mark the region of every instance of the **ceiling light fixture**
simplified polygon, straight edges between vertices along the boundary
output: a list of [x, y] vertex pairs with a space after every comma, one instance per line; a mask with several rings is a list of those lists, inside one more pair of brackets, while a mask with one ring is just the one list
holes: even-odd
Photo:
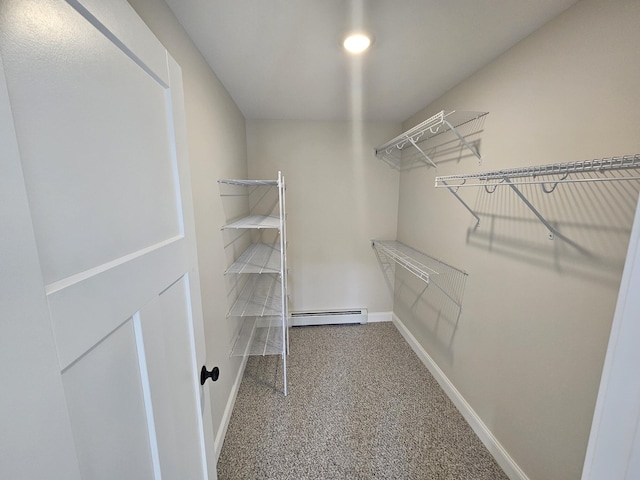
[[351, 33], [344, 39], [343, 44], [344, 48], [349, 52], [355, 54], [359, 54], [363, 52], [369, 48], [373, 42], [372, 38], [368, 35], [363, 33]]

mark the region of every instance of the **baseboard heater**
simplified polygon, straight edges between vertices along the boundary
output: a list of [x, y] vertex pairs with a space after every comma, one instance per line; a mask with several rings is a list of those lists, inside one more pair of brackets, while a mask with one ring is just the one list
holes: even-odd
[[343, 310], [311, 311], [301, 311], [291, 312], [290, 317], [290, 326], [296, 326], [326, 325], [345, 324], [366, 324], [368, 321], [368, 313], [367, 309], [345, 309]]

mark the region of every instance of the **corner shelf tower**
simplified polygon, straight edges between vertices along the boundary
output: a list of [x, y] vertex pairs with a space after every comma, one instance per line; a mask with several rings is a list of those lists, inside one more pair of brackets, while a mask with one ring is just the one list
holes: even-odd
[[[258, 214], [252, 211], [256, 205], [250, 206], [249, 214], [223, 226], [221, 230], [244, 230], [237, 238], [242, 238], [244, 233], [249, 233], [251, 242], [225, 272], [225, 275], [239, 275], [236, 284], [239, 288], [239, 293], [226, 317], [236, 317], [242, 322], [231, 352], [231, 356], [263, 355], [281, 355], [283, 362], [283, 375], [284, 395], [287, 395], [287, 383], [286, 370], [289, 339], [288, 334], [288, 313], [286, 240], [285, 180], [279, 171], [277, 180], [252, 180], [220, 179], [217, 183], [236, 187], [241, 191], [227, 195], [233, 197], [250, 197], [258, 188], [277, 189], [277, 198], [269, 211]], [[264, 232], [272, 232], [266, 240]], [[266, 194], [262, 194], [259, 200], [266, 198]]]

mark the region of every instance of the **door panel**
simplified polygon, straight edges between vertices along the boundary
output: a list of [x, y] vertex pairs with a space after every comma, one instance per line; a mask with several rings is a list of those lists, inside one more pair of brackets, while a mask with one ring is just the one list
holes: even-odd
[[181, 238], [128, 260], [124, 260], [116, 266], [60, 289], [48, 293], [48, 298], [52, 324], [56, 337], [61, 368], [64, 368], [120, 325], [135, 312], [184, 273], [184, 263], [186, 259], [186, 244]]
[[145, 406], [141, 384], [141, 378], [133, 322], [129, 319], [76, 362], [63, 372], [62, 376], [82, 478], [100, 480], [126, 479], [153, 479], [153, 469]]
[[[175, 175], [176, 168], [171, 148], [168, 104], [165, 86], [160, 84], [123, 51], [69, 6], [56, 1], [41, 2], [37, 18], [32, 20], [28, 44], [9, 40], [6, 55], [10, 58], [21, 58], [19, 62], [8, 62], [6, 68], [17, 133], [21, 141], [21, 156], [44, 278], [47, 285], [86, 271], [180, 234]], [[41, 18], [54, 18], [57, 25], [74, 34], [65, 38], [64, 48], [51, 39], [51, 25], [37, 20]], [[6, 36], [23, 39], [22, 22], [16, 22], [17, 27], [5, 32]]]
[[123, 44], [125, 49], [130, 48], [131, 45], [135, 45], [135, 51], [130, 52], [130, 56], [153, 76], [158, 78], [159, 84], [170, 85], [169, 76], [166, 69], [167, 55], [163, 48], [158, 48], [159, 42], [140, 17], [131, 14], [132, 10], [128, 2], [96, 0], [66, 0], [70, 4], [91, 22], [95, 27], [117, 43]]
[[[6, 329], [3, 317], [0, 349], [9, 364], [24, 360], [16, 370], [32, 370], [46, 393], [38, 398], [29, 390], [29, 410], [47, 411], [56, 422], [45, 442], [36, 442], [30, 422], [2, 422], [3, 437], [16, 438], [27, 435], [18, 447], [0, 442], [0, 454], [11, 452], [11, 467], [0, 466], [0, 472], [8, 478], [81, 478], [92, 479], [207, 478], [205, 439], [211, 442], [212, 432], [204, 435], [201, 406], [210, 407], [199, 398], [206, 393], [199, 385], [197, 367], [205, 361], [190, 185], [186, 155], [181, 70], [124, 0], [106, 2], [49, 0], [1, 0], [0, 5], [0, 52], [10, 105], [0, 96], [0, 120], [10, 125], [15, 164], [6, 183], [24, 200], [8, 213], [11, 222], [24, 228], [9, 231], [8, 246], [25, 245], [24, 260], [31, 268], [0, 269], [1, 293], [12, 292], [11, 285], [31, 285], [33, 295], [13, 298], [10, 312], [24, 320]], [[47, 460], [61, 453], [69, 472], [49, 477], [46, 465], [25, 476], [32, 443]], [[20, 401], [25, 382], [3, 369], [1, 381], [9, 394], [2, 406], [13, 410]], [[34, 359], [20, 355], [24, 348]], [[42, 350], [33, 356], [34, 345]], [[22, 310], [30, 313], [26, 322]]]
[[35, 479], [48, 478], [76, 480], [80, 477], [57, 359], [56, 348], [47, 313], [47, 306], [23, 178], [2, 63], [0, 60], [0, 165], [0, 258], [0, 382], [2, 389], [0, 401], [0, 479]]
[[[176, 282], [140, 312], [142, 331], [154, 414], [159, 419], [155, 423], [162, 477], [164, 480], [196, 478], [202, 470], [202, 462], [198, 454], [197, 446], [188, 450], [177, 448], [182, 445], [193, 445], [192, 438], [199, 438], [198, 415], [192, 415], [199, 411], [198, 388], [191, 373], [195, 363], [195, 356], [183, 355], [184, 351], [193, 352], [193, 335], [191, 327], [187, 277]], [[187, 417], [191, 411], [192, 418]]]

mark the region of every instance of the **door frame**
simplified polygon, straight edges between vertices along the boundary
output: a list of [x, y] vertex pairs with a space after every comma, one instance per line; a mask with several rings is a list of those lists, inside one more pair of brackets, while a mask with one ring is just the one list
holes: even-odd
[[640, 381], [638, 377], [637, 369], [640, 364], [640, 349], [637, 344], [640, 338], [640, 268], [640, 198], [637, 206], [620, 288], [601, 379], [581, 480], [636, 479], [640, 473]]

